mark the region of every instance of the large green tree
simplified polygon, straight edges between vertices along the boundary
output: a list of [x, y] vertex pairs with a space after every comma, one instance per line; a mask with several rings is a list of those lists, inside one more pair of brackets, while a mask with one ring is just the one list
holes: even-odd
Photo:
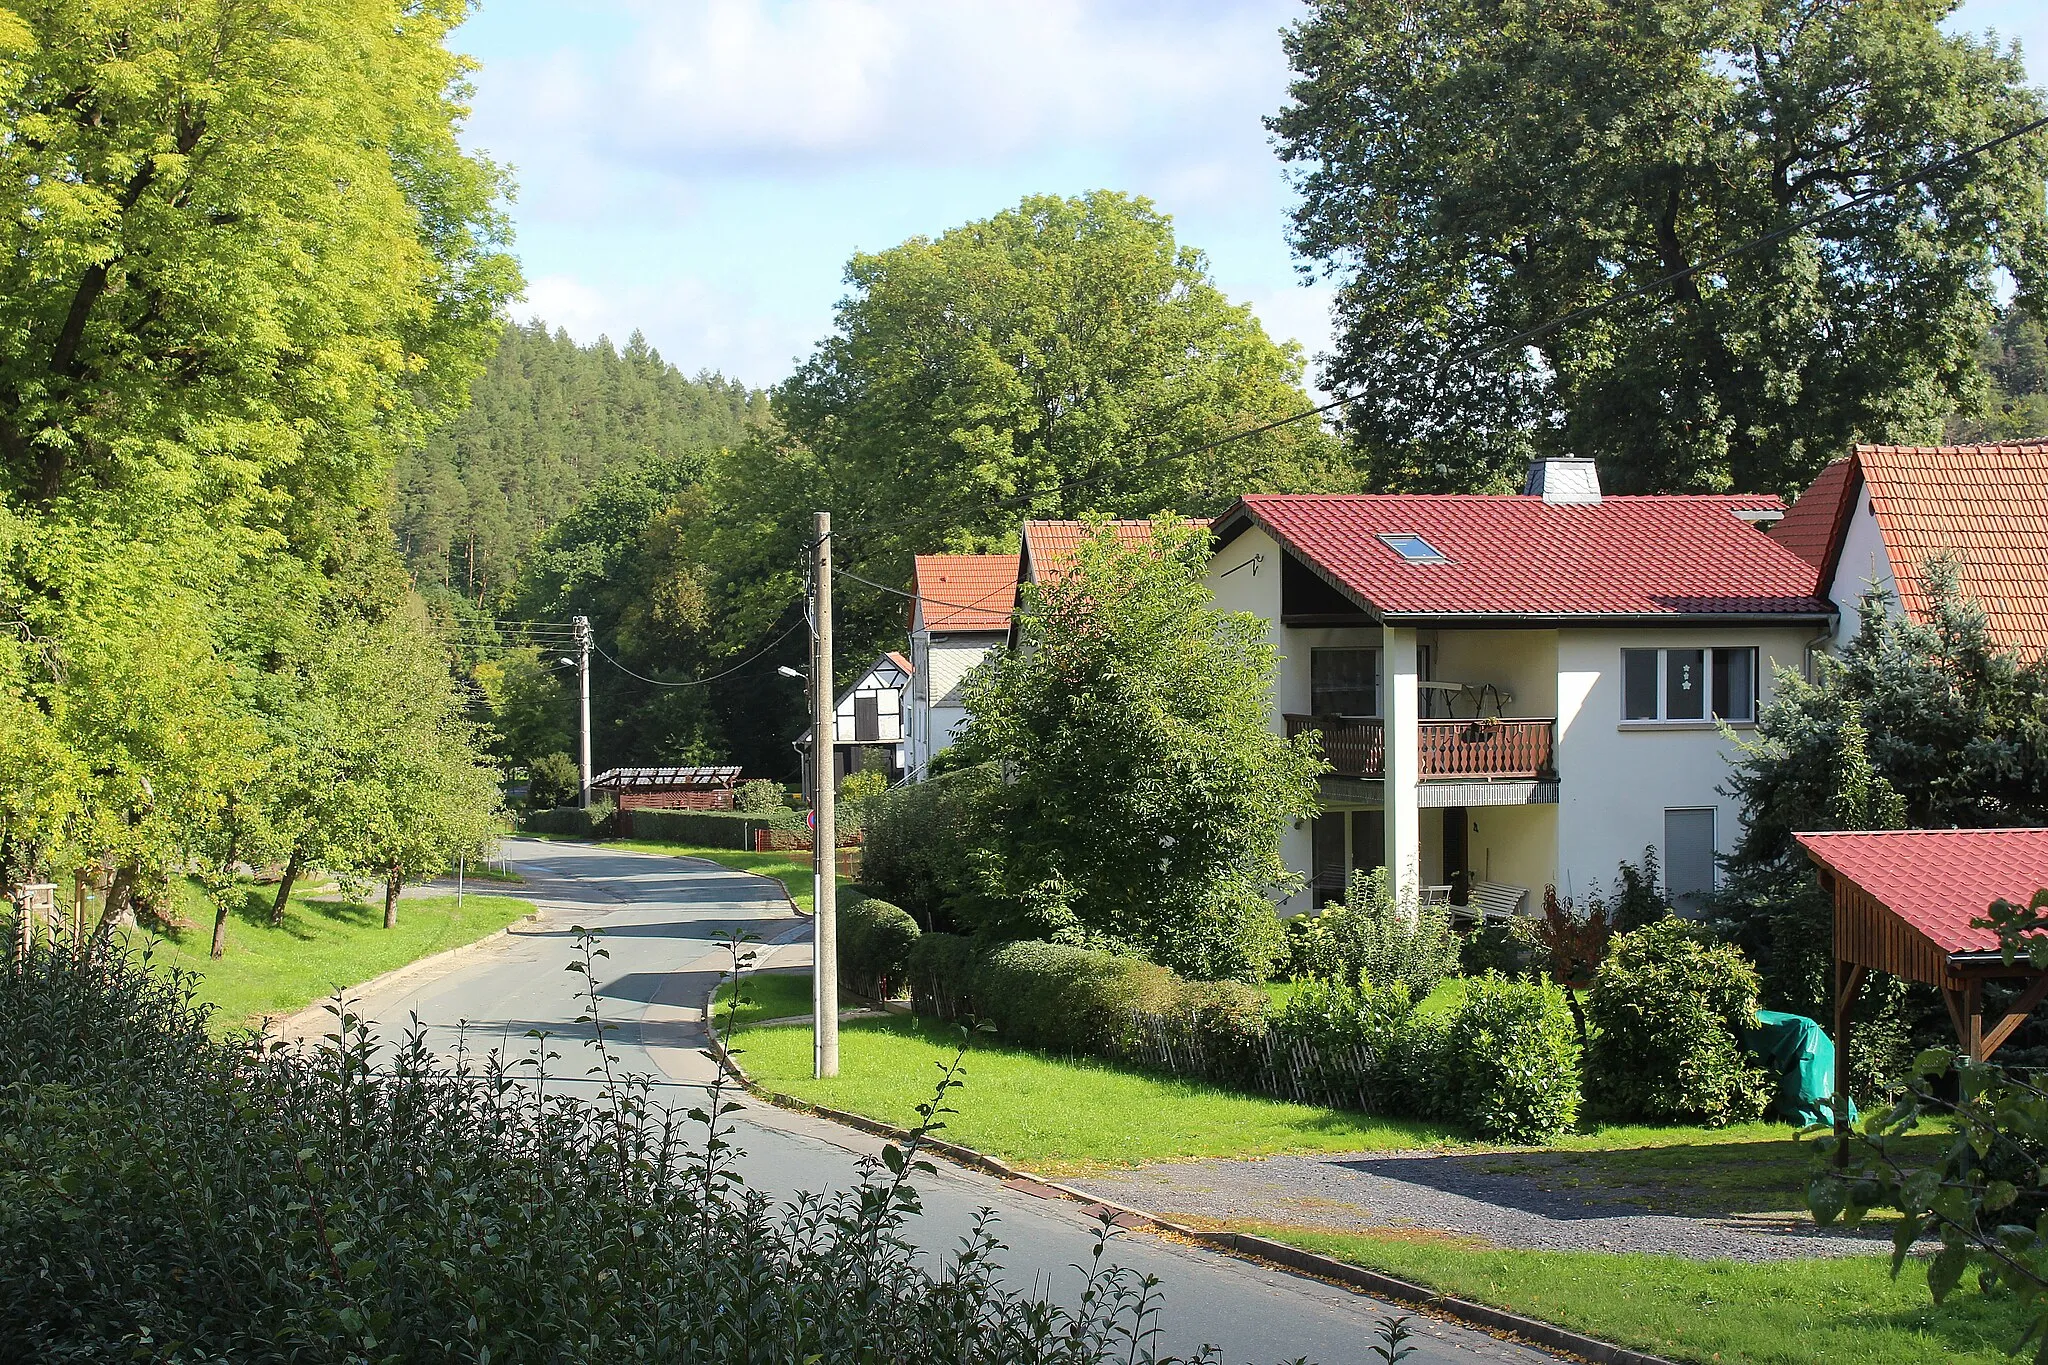
[[[2042, 131], [1806, 227], [1801, 220], [2040, 118], [2045, 106], [2014, 51], [1939, 27], [1955, 6], [1942, 0], [1646, 0], [1563, 0], [1315, 0], [1284, 40], [1296, 74], [1290, 105], [1271, 121], [1281, 155], [1299, 169], [1295, 246], [1339, 282], [1337, 351], [1325, 381], [1358, 394], [1345, 419], [1381, 484], [1434, 491], [1502, 487], [1536, 451], [1594, 455], [1611, 487], [1634, 491], [1797, 490], [1850, 440], [1927, 438], [1974, 383], [1972, 352], [1991, 315], [1996, 278], [2007, 271], [2027, 308], [2048, 305], [2048, 222], [2042, 205], [2048, 134]], [[1592, 307], [1523, 346], [1478, 348]], [[1598, 306], [1695, 266], [1704, 268], [1628, 304]]]
[[1019, 648], [984, 665], [967, 684], [968, 723], [954, 745], [961, 763], [994, 765], [1002, 774], [974, 811], [976, 862], [958, 913], [984, 933], [1134, 950], [1192, 976], [1264, 979], [1281, 946], [1272, 893], [1290, 880], [1279, 851], [1285, 822], [1314, 813], [1320, 760], [1313, 740], [1280, 738], [1266, 725], [1275, 660], [1262, 620], [1214, 611], [1205, 584], [1209, 536], [1195, 526], [1161, 519], [1148, 546], [1130, 548], [1106, 532], [1082, 544], [1072, 572], [1027, 592]]
[[177, 6], [101, 0], [0, 9], [0, 614], [8, 636], [0, 667], [0, 888], [64, 859], [110, 870], [112, 910], [195, 858], [214, 866], [249, 849], [283, 732], [276, 725], [293, 633], [363, 589], [362, 566], [389, 563], [382, 501], [394, 454], [455, 408], [499, 331], [498, 315], [518, 276], [502, 245], [499, 171], [459, 148], [466, 65], [444, 42], [468, 10], [460, 0], [201, 0]]
[[[1176, 240], [1171, 220], [1143, 198], [1100, 190], [1077, 198], [1034, 196], [990, 218], [851, 260], [834, 330], [773, 397], [783, 432], [721, 460], [714, 481], [716, 503], [731, 510], [702, 553], [745, 589], [727, 591], [738, 628], [761, 631], [800, 590], [801, 553], [812, 508], [835, 513], [840, 561], [862, 575], [905, 587], [913, 553], [1010, 545], [1024, 518], [1216, 512], [1240, 493], [1341, 487], [1348, 478], [1337, 444], [1311, 419], [1208, 450], [1199, 447], [1309, 408], [1298, 347], [1272, 341], [1247, 306], [1230, 301], [1213, 283], [1203, 253]], [[902, 603], [851, 582], [842, 584], [844, 657], [853, 669], [902, 632]]]

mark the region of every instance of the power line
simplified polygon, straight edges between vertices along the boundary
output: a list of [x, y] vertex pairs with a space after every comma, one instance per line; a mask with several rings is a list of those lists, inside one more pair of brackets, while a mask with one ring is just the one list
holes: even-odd
[[[1976, 157], [2048, 127], [2045, 116], [1806, 215], [1772, 231], [1736, 245], [1705, 260], [1596, 301], [1574, 308], [1536, 325], [1453, 353], [1443, 363], [1474, 359], [1494, 351], [1520, 346], [1608, 309], [1632, 303], [1687, 279], [1716, 270], [1739, 258], [1842, 213], [1937, 176]], [[985, 508], [1004, 508], [1070, 493], [1115, 473], [1128, 473], [1187, 459], [1323, 414], [1368, 396], [1365, 390], [1353, 389], [1317, 405], [1215, 439], [1127, 465], [1103, 468], [1032, 492], [986, 501]], [[948, 524], [933, 516], [856, 524], [849, 529], [855, 534], [926, 524]]]
[[742, 661], [720, 672], [689, 681], [671, 682], [648, 677], [631, 670], [593, 643], [592, 650], [623, 673], [644, 683], [664, 688], [685, 688], [702, 686], [738, 672], [764, 657], [805, 623], [800, 621], [793, 623], [755, 653]]

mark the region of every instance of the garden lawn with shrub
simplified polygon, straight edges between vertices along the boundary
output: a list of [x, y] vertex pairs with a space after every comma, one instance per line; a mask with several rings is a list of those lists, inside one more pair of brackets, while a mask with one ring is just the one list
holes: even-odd
[[[1068, 1060], [976, 1039], [965, 1056], [965, 1087], [953, 1095], [942, 1137], [1045, 1173], [1196, 1157], [1260, 1155], [1279, 1152], [1410, 1149], [1453, 1142], [1455, 1135], [1439, 1127], [1269, 1099], [1199, 1083], [1158, 1077], [1087, 1059]], [[812, 1030], [797, 1026], [745, 1029], [734, 1039], [740, 1065], [762, 1086], [808, 1101], [908, 1127], [916, 1123], [915, 1105], [930, 1098], [942, 1066], [951, 1061], [963, 1035], [960, 1027], [909, 1016], [847, 1022], [841, 1030], [841, 1075], [823, 1082], [812, 1079]]]
[[397, 927], [384, 930], [381, 905], [292, 897], [281, 928], [269, 923], [275, 889], [252, 888], [228, 922], [224, 957], [217, 961], [209, 957], [214, 909], [199, 887], [188, 882], [178, 888], [178, 908], [191, 926], [154, 936], [137, 930], [129, 938], [132, 945], [149, 944], [156, 964], [196, 975], [196, 1000], [216, 1007], [210, 1025], [217, 1033], [295, 1012], [341, 988], [355, 986], [409, 962], [479, 939], [534, 911], [531, 903], [494, 894], [466, 894], [458, 911], [455, 895], [400, 899]]
[[1959, 1291], [1938, 1307], [1930, 1301], [1923, 1263], [1910, 1263], [1894, 1282], [1884, 1255], [1750, 1263], [1640, 1254], [1504, 1251], [1428, 1229], [1374, 1237], [1290, 1226], [1238, 1222], [1229, 1226], [1430, 1286], [1443, 1293], [1482, 1302], [1676, 1360], [1749, 1365], [1848, 1365], [1940, 1359], [1971, 1365], [2009, 1361], [2006, 1349], [2019, 1339], [2025, 1316], [2012, 1300]]

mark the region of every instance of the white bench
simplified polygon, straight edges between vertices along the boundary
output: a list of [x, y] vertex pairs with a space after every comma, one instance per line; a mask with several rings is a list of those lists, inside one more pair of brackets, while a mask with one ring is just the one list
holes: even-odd
[[1519, 915], [1529, 896], [1528, 888], [1508, 884], [1479, 882], [1472, 885], [1467, 906], [1454, 907], [1481, 923], [1492, 919], [1509, 920]]

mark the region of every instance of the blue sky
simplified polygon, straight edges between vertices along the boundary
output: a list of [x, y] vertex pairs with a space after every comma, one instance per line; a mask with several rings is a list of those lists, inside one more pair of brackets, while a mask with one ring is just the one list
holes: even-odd
[[[521, 188], [513, 209], [529, 291], [516, 316], [540, 315], [584, 341], [639, 330], [685, 371], [717, 370], [759, 386], [779, 381], [829, 328], [847, 257], [994, 213], [1030, 193], [1112, 188], [1146, 194], [1174, 217], [1180, 239], [1207, 252], [1218, 285], [1312, 355], [1328, 344], [1328, 291], [1301, 278], [1283, 235], [1291, 196], [1260, 119], [1282, 105], [1288, 73], [1276, 34], [1302, 11], [1298, 0], [487, 0], [455, 42], [482, 62], [468, 142], [514, 167]], [[1948, 26], [2020, 39], [2036, 84], [2048, 85], [2048, 7], [2039, 0], [1966, 0]]]

